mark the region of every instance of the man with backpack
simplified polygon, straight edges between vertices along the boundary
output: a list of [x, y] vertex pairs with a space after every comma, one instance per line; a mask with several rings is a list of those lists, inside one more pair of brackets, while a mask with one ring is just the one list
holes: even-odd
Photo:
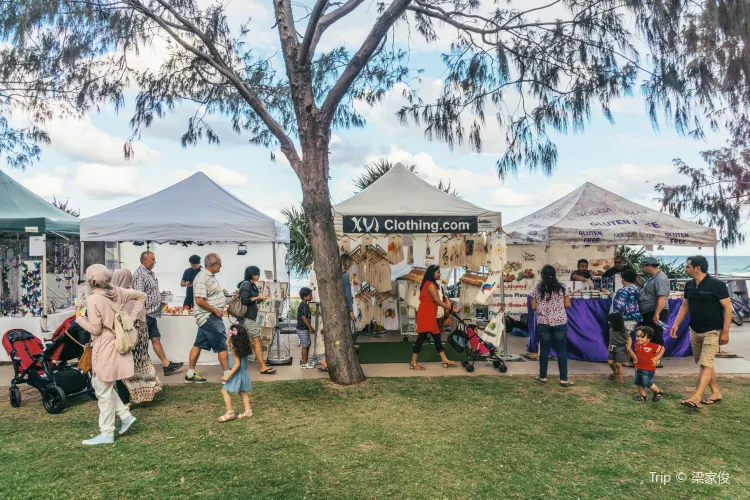
[[222, 267], [221, 257], [214, 253], [209, 253], [204, 260], [204, 269], [194, 278], [193, 287], [195, 304], [194, 315], [198, 329], [196, 339], [189, 355], [189, 364], [188, 371], [185, 377], [185, 384], [205, 383], [206, 379], [202, 378], [195, 371], [196, 365], [202, 350], [213, 350], [217, 355], [225, 376], [229, 373], [226, 330], [223, 320], [225, 306], [227, 301], [223, 289], [216, 278]]

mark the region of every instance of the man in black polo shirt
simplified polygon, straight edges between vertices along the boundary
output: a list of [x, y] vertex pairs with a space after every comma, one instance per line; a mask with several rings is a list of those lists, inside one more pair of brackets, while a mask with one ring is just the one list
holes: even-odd
[[[732, 309], [726, 284], [708, 275], [708, 260], [701, 255], [687, 258], [686, 271], [693, 280], [686, 283], [683, 303], [670, 332], [671, 338], [677, 338], [678, 329], [689, 310], [690, 316], [691, 344], [695, 361], [700, 364], [700, 374], [695, 393], [689, 398], [681, 401], [682, 404], [694, 409], [720, 402], [722, 398], [714, 367], [714, 358], [720, 346], [728, 343]], [[707, 387], [711, 387], [711, 396], [703, 399], [703, 394]]]
[[613, 277], [617, 274], [621, 274], [626, 269], [630, 270], [634, 270], [630, 265], [625, 264], [625, 260], [623, 256], [615, 256], [614, 261], [614, 266], [610, 268], [605, 271], [602, 277], [605, 278], [609, 278]]

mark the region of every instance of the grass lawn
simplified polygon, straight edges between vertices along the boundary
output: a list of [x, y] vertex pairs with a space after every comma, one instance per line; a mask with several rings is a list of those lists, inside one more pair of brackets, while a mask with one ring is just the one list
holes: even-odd
[[[341, 390], [324, 381], [259, 382], [253, 394], [255, 418], [218, 425], [214, 419], [224, 411], [217, 385], [168, 387], [161, 401], [133, 410], [139, 420], [130, 433], [111, 446], [85, 448], [78, 443], [96, 433], [96, 404], [81, 398], [60, 415], [46, 415], [36, 394], [24, 390], [24, 405], [16, 410], [9, 407], [6, 390], [0, 403], [0, 498], [275, 498], [542, 498], [749, 498], [750, 378], [722, 378], [725, 402], [695, 413], [678, 405], [679, 395], [688, 392], [693, 378], [656, 378], [668, 396], [658, 404], [632, 402], [632, 387], [616, 387], [607, 381], [578, 379], [578, 388], [564, 389], [552, 384], [543, 386], [526, 377], [427, 378], [371, 379], [360, 387]], [[727, 472], [729, 485], [691, 484], [693, 472]], [[651, 482], [651, 471], [671, 474], [672, 482], [664, 486]], [[687, 481], [678, 484], [675, 473], [686, 472]]]

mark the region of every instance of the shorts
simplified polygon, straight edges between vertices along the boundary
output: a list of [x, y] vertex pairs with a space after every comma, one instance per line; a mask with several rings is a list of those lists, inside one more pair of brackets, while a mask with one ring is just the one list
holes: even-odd
[[625, 320], [627, 321], [624, 321], [625, 331], [626, 333], [630, 334], [635, 331], [635, 330], [638, 325], [638, 321], [629, 320]]
[[261, 335], [261, 331], [259, 326], [256, 320], [246, 318], [239, 322], [247, 331], [248, 335], [251, 339], [255, 338], [259, 338]]
[[625, 346], [618, 346], [608, 352], [608, 360], [614, 361], [617, 363], [624, 363], [628, 361], [629, 357]]
[[298, 337], [299, 335], [300, 344], [302, 348], [309, 348], [311, 345], [311, 336], [309, 331], [307, 330], [302, 330], [298, 329], [297, 331]]
[[148, 331], [149, 339], [161, 338], [160, 330], [159, 330], [156, 318], [150, 316], [146, 316], [146, 320]]
[[719, 352], [719, 341], [720, 331], [716, 330], [703, 333], [697, 333], [691, 330], [691, 345], [695, 361], [697, 363], [704, 367], [713, 368], [715, 355]]
[[634, 381], [634, 385], [643, 387], [648, 388], [652, 386], [655, 374], [655, 371], [652, 371], [636, 369], [635, 374]]
[[227, 336], [223, 320], [212, 315], [203, 326], [199, 327], [194, 345], [193, 346], [206, 351], [211, 350], [216, 353], [227, 352]]

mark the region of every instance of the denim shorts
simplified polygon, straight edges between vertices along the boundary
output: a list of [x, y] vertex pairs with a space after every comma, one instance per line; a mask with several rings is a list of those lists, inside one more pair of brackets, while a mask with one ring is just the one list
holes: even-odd
[[146, 320], [148, 331], [149, 339], [160, 338], [161, 336], [160, 330], [159, 330], [156, 318], [150, 316], [146, 316]]
[[227, 351], [227, 337], [224, 323], [222, 319], [212, 315], [203, 326], [199, 327], [194, 345], [194, 347], [204, 350], [211, 350], [216, 353]]
[[655, 371], [651, 371], [636, 369], [635, 374], [634, 381], [634, 385], [643, 387], [648, 388], [652, 386], [655, 374]]
[[309, 348], [311, 345], [311, 336], [310, 331], [306, 330], [302, 330], [298, 329], [297, 333], [299, 337], [301, 347], [305, 348]]

